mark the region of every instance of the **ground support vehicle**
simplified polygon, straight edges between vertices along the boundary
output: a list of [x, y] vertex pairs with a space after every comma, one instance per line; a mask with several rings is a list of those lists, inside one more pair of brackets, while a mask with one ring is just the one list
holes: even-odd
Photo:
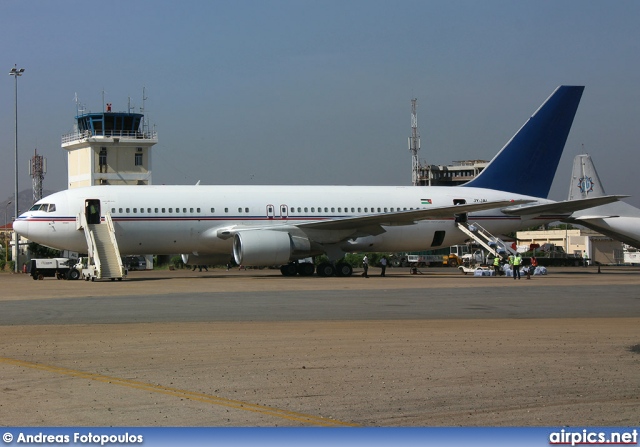
[[74, 268], [70, 265], [73, 261], [67, 258], [51, 258], [47, 259], [31, 259], [30, 264], [30, 274], [34, 280], [41, 280], [47, 277], [54, 277], [57, 279], [67, 279], [72, 277], [71, 272]]

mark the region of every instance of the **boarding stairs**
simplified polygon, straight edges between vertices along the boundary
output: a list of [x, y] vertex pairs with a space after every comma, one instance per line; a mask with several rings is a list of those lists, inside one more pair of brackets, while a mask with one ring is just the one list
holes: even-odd
[[122, 262], [110, 213], [106, 214], [104, 221], [96, 224], [88, 224], [84, 213], [80, 213], [78, 217], [80, 222], [80, 226], [84, 231], [85, 237], [87, 241], [88, 254], [94, 273], [90, 279], [116, 279], [121, 280], [126, 274]]
[[471, 223], [467, 222], [457, 222], [458, 228], [491, 253], [497, 253], [504, 259], [516, 254], [516, 250], [497, 237], [490, 233], [476, 222]]

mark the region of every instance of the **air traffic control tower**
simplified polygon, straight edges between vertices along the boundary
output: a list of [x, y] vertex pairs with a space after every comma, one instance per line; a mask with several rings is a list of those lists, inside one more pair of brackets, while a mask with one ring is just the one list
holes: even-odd
[[68, 187], [72, 188], [97, 185], [152, 185], [151, 147], [158, 142], [155, 130], [149, 131], [144, 119], [144, 115], [140, 113], [111, 112], [111, 104], [107, 104], [105, 112], [77, 114], [74, 132], [62, 136], [62, 148], [68, 152]]

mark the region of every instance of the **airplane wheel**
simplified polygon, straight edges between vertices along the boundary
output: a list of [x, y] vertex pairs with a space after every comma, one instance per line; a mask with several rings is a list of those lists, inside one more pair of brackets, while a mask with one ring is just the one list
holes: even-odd
[[315, 265], [311, 263], [302, 263], [297, 265], [297, 273], [301, 276], [310, 276], [314, 274], [315, 270]]
[[317, 272], [318, 276], [327, 277], [333, 276], [335, 274], [335, 270], [332, 264], [328, 263], [322, 263], [317, 267]]
[[346, 263], [338, 263], [336, 267], [336, 275], [340, 277], [348, 277], [352, 275], [353, 271], [352, 266]]
[[282, 265], [280, 269], [281, 272], [283, 276], [295, 276], [297, 273], [296, 265], [292, 263], [289, 264], [283, 265]]

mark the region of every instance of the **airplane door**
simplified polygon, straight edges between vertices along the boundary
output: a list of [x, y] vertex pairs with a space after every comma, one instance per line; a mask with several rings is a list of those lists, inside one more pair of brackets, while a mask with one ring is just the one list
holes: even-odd
[[288, 206], [286, 205], [281, 205], [280, 208], [280, 217], [283, 219], [287, 219], [288, 217]]
[[269, 219], [273, 219], [275, 216], [275, 209], [273, 205], [267, 205], [266, 211], [267, 213], [267, 218]]
[[[467, 222], [468, 218], [468, 214], [466, 213], [462, 213], [460, 214], [455, 214], [455, 222], [458, 223], [463, 223]], [[461, 205], [466, 204], [466, 200], [464, 199], [453, 199], [453, 204], [456, 205]]]
[[444, 231], [435, 231], [433, 239], [431, 245], [431, 247], [438, 247], [442, 245], [444, 241], [446, 232]]
[[96, 199], [89, 199], [85, 201], [85, 216], [88, 224], [100, 224], [101, 222], [100, 200]]

